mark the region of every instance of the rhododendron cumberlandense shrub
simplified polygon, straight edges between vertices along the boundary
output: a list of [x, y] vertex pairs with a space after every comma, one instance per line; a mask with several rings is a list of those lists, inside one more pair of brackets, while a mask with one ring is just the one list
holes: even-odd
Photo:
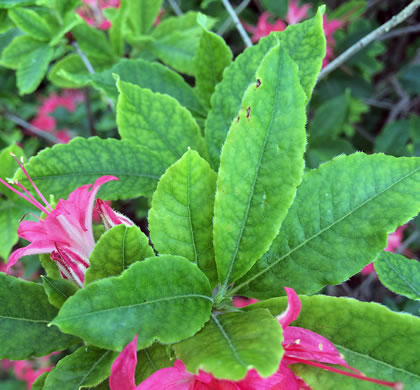
[[[306, 110], [326, 53], [322, 7], [314, 17], [270, 34], [232, 60], [232, 53], [222, 38], [209, 30], [204, 15], [194, 16], [195, 27], [199, 32], [193, 64], [194, 88], [166, 66], [141, 59], [121, 61], [110, 73], [96, 73], [90, 82], [105, 86], [114, 102], [120, 139], [92, 137], [76, 139], [44, 149], [26, 162], [16, 146], [1, 157], [12, 171], [1, 179], [3, 194], [16, 201], [22, 214], [16, 234], [27, 242], [11, 251], [5, 272], [0, 272], [0, 358], [14, 360], [38, 358], [62, 351], [31, 387], [44, 390], [89, 388], [118, 390], [151, 389], [241, 389], [252, 390], [420, 388], [420, 319], [412, 315], [393, 312], [379, 304], [318, 294], [325, 286], [343, 283], [373, 261], [380, 277], [388, 265], [418, 267], [403, 256], [385, 251], [388, 235], [416, 216], [420, 208], [420, 159], [359, 153], [339, 156], [313, 170], [305, 169]], [[142, 197], [149, 199], [147, 235], [109, 201]], [[41, 283], [25, 281], [13, 275], [15, 269], [28, 255], [39, 255], [45, 271]], [[400, 287], [390, 275], [384, 283], [399, 292]], [[160, 10], [150, 13], [150, 27]], [[419, 300], [413, 289], [405, 295]]]

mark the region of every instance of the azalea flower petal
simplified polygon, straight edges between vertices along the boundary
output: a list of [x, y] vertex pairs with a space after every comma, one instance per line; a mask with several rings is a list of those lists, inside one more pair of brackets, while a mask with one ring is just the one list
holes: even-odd
[[55, 249], [54, 242], [47, 240], [42, 240], [38, 241], [35, 241], [27, 246], [23, 248], [18, 249], [11, 253], [7, 264], [6, 271], [7, 275], [9, 273], [10, 269], [21, 257], [34, 254], [38, 254], [51, 253]]
[[289, 326], [289, 324], [297, 319], [300, 313], [301, 307], [301, 303], [299, 298], [295, 291], [292, 288], [284, 287], [288, 298], [288, 305], [285, 311], [277, 317], [283, 329]]
[[114, 362], [111, 368], [111, 374], [109, 379], [110, 389], [113, 390], [136, 390], [136, 385], [134, 380], [136, 364], [137, 364], [137, 334], [132, 341], [126, 346]]
[[180, 360], [176, 360], [174, 367], [164, 368], [157, 371], [144, 381], [137, 387], [137, 390], [156, 390], [160, 389], [171, 390], [192, 390], [196, 388], [193, 387], [195, 379], [194, 375], [186, 371], [185, 366]]

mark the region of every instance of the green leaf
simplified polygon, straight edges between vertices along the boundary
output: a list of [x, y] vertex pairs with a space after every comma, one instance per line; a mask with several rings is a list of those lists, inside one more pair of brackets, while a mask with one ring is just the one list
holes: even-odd
[[212, 314], [211, 319], [201, 331], [194, 336], [173, 346], [177, 355], [186, 365], [188, 371], [198, 373], [199, 369], [212, 373], [215, 377], [237, 381], [243, 379], [250, 368], [255, 368], [262, 377], [268, 377], [275, 373], [278, 369], [280, 361], [283, 355], [282, 340], [282, 329], [277, 319], [271, 315], [269, 311], [260, 309], [247, 312], [235, 312], [217, 316]]
[[206, 17], [202, 14], [198, 15], [197, 20], [202, 29], [198, 48], [193, 59], [196, 90], [199, 95], [206, 106], [210, 107], [210, 99], [214, 91], [215, 87], [222, 79], [223, 71], [232, 61], [232, 53], [230, 49], [222, 38], [209, 30], [205, 26]]
[[415, 63], [409, 64], [404, 67], [399, 71], [398, 76], [402, 86], [409, 92], [415, 95], [420, 93], [420, 64]]
[[406, 154], [406, 146], [410, 136], [410, 120], [400, 120], [388, 123], [382, 130], [381, 132], [375, 140], [374, 151], [377, 152], [382, 152], [387, 154], [391, 154], [397, 156], [402, 156]]
[[95, 28], [91, 27], [85, 23], [78, 25], [72, 29], [72, 33], [75, 37], [80, 48], [85, 55], [90, 59], [96, 59], [102, 62], [112, 64], [114, 61], [114, 55], [112, 49], [104, 31], [99, 30]]
[[49, 372], [44, 372], [34, 381], [32, 385], [31, 390], [43, 390], [46, 378], [49, 374]]
[[153, 250], [149, 245], [149, 241], [146, 235], [136, 226], [129, 227], [123, 224], [114, 227], [101, 236], [89, 258], [90, 266], [87, 270], [85, 277], [85, 285], [97, 280], [111, 276], [115, 276], [119, 275], [132, 264], [143, 259], [154, 256]]
[[[150, 50], [165, 63], [180, 72], [190, 75], [194, 75], [195, 70], [193, 59], [198, 48], [200, 36], [202, 30], [200, 26], [197, 22], [197, 17], [198, 13], [194, 12], [189, 12], [180, 16], [170, 17], [161, 22], [154, 30], [151, 36], [154, 40], [150, 44]], [[212, 19], [208, 18], [206, 27], [209, 28], [214, 24]]]
[[214, 260], [212, 219], [217, 175], [213, 172], [207, 162], [200, 157], [197, 152], [190, 150], [179, 160], [167, 170], [160, 180], [154, 194], [148, 220], [151, 239], [156, 250], [160, 253], [179, 255], [184, 257], [197, 265], [207, 276], [212, 283], [217, 282], [217, 275]]
[[48, 323], [57, 314], [57, 309], [49, 304], [42, 285], [26, 281], [0, 273], [0, 298], [2, 303], [0, 306], [0, 358], [4, 359], [19, 360], [26, 359], [32, 356], [43, 356], [55, 351], [64, 349], [78, 342], [78, 339], [72, 336], [61, 333], [56, 327], [48, 327]]
[[55, 307], [60, 308], [68, 298], [76, 293], [78, 289], [76, 285], [72, 282], [68, 280], [64, 279], [60, 279], [56, 280], [46, 276], [42, 276], [43, 283], [45, 291], [48, 297], [49, 302]]
[[118, 354], [108, 350], [102, 350], [92, 346], [83, 346], [73, 353], [65, 357], [58, 362], [56, 366], [47, 377], [45, 383], [43, 390], [54, 390], [58, 389], [65, 390], [76, 390], [99, 384], [107, 378], [110, 374], [112, 364]]
[[253, 265], [269, 248], [272, 241], [276, 236], [288, 209], [292, 202], [303, 173], [304, 163], [303, 156], [306, 142], [305, 131], [305, 95], [299, 81], [297, 67], [281, 44], [268, 53], [257, 71], [254, 82], [246, 92], [237, 118], [230, 129], [222, 151], [215, 203], [214, 232], [214, 244], [218, 274], [224, 289], [231, 283], [246, 273]]
[[289, 286], [302, 293], [314, 292], [328, 284], [337, 284], [346, 280], [372, 261], [386, 245], [387, 235], [416, 215], [420, 208], [420, 201], [416, 187], [420, 174], [420, 158], [397, 158], [380, 154], [374, 155], [356, 153], [350, 156], [340, 156], [305, 175], [280, 230], [270, 249], [236, 285], [235, 289], [248, 296], [267, 298], [284, 294], [282, 287]]
[[35, 4], [35, 0], [0, 0], [0, 8], [11, 9], [11, 8], [20, 7], [28, 5], [31, 5]]
[[[52, 82], [55, 85], [61, 88], [79, 88], [85, 86], [89, 80], [90, 77], [88, 72], [80, 57], [76, 54], [71, 54], [66, 56], [58, 61], [52, 66], [50, 71], [48, 75], [48, 80]], [[78, 80], [75, 80], [75, 77], [70, 79], [65, 75], [70, 74], [74, 76], [77, 76]]]
[[278, 17], [283, 18], [285, 17], [288, 9], [289, 4], [289, 0], [262, 0], [262, 3], [264, 7], [264, 9], [268, 11]]
[[140, 383], [146, 379], [159, 369], [168, 367], [172, 367], [174, 363], [169, 357], [167, 349], [169, 347], [156, 343], [148, 348], [142, 350], [138, 352], [137, 357], [138, 358], [135, 374], [135, 382]]
[[57, 0], [55, 6], [61, 15], [63, 16], [69, 13], [75, 9], [80, 3], [80, 0], [71, 0], [63, 1]]
[[136, 36], [147, 34], [151, 29], [162, 6], [162, 0], [143, 0], [141, 1], [127, 1], [122, 3], [122, 11], [124, 15], [123, 26], [124, 35], [130, 34]]
[[348, 110], [350, 96], [347, 92], [343, 94], [327, 101], [319, 107], [310, 123], [308, 130], [310, 144], [324, 145], [327, 142], [333, 138], [337, 137], [343, 130]]
[[172, 97], [154, 92], [130, 83], [118, 80], [117, 84], [120, 94], [117, 106], [117, 124], [121, 138], [136, 145], [140, 144], [157, 153], [162, 160], [169, 166], [176, 161], [190, 148], [199, 152], [202, 156], [206, 156], [204, 140], [200, 133], [200, 129], [189, 111], [183, 107]]
[[40, 254], [39, 256], [40, 262], [42, 266], [46, 272], [47, 276], [51, 279], [60, 280], [62, 277], [57, 265], [57, 263], [50, 258], [50, 254]]
[[394, 253], [383, 251], [375, 262], [374, 267], [378, 274], [380, 281], [388, 288], [392, 291], [398, 294], [403, 295], [409, 298], [420, 300], [420, 262], [415, 259], [409, 259], [403, 256]]
[[45, 44], [45, 46], [39, 47], [28, 54], [21, 62], [17, 70], [17, 85], [20, 95], [29, 94], [35, 91], [41, 82], [46, 73], [50, 61], [52, 60], [54, 52], [53, 48]]
[[102, 348], [121, 350], [132, 340], [135, 335], [139, 334], [139, 349], [149, 346], [156, 340], [166, 344], [176, 342], [195, 334], [209, 318], [212, 305], [211, 289], [208, 280], [202, 272], [185, 258], [167, 255], [148, 259], [134, 264], [120, 276], [99, 280], [80, 290], [65, 302], [58, 315], [52, 322], [67, 333], [80, 335], [85, 341]]
[[110, 69], [103, 72], [92, 75], [92, 82], [93, 86], [102, 90], [111, 98], [116, 100], [118, 96], [118, 92], [113, 74], [117, 74], [121, 81], [129, 82], [143, 88], [147, 88], [152, 91], [171, 96], [192, 113], [204, 116], [205, 112], [194, 91], [184, 80], [180, 75], [161, 64], [139, 59], [122, 59], [119, 63], [115, 65]]
[[320, 167], [319, 165], [330, 160], [339, 155], [344, 154], [350, 155], [356, 151], [352, 144], [348, 141], [344, 139], [331, 139], [322, 143], [313, 145], [309, 145], [309, 147], [306, 151], [305, 157], [306, 161], [306, 168], [312, 169]]
[[[413, 389], [420, 387], [420, 362], [418, 358], [418, 346], [420, 342], [420, 319], [408, 314], [392, 312], [387, 308], [375, 303], [360, 302], [354, 299], [323, 296], [318, 295], [313, 297], [301, 296], [302, 308], [299, 318], [291, 325], [309, 329], [325, 337], [335, 344], [338, 349], [344, 356], [348, 364], [361, 371], [368, 376], [389, 381], [400, 381], [404, 383], [404, 388]], [[326, 390], [344, 389], [355, 390], [372, 390], [384, 388], [369, 383], [339, 375], [316, 368], [300, 365], [292, 365], [295, 372], [300, 376], [315, 390], [319, 389]], [[283, 298], [274, 298], [254, 305], [247, 310], [262, 307], [268, 308], [274, 316], [279, 314], [287, 307], [287, 300]]]
[[53, 34], [50, 24], [39, 14], [33, 10], [26, 8], [17, 8], [9, 11], [8, 14], [17, 27], [33, 38], [42, 41], [49, 41]]
[[227, 133], [241, 106], [243, 95], [251, 83], [255, 82], [255, 73], [267, 53], [280, 41], [282, 48], [286, 48], [291, 58], [298, 65], [300, 81], [309, 101], [314, 86], [325, 54], [325, 39], [322, 24], [322, 15], [319, 10], [315, 17], [302, 23], [290, 26], [283, 32], [274, 32], [259, 41], [258, 45], [248, 48], [236, 58], [232, 65], [225, 69], [222, 81], [217, 85], [211, 100], [211, 109], [206, 124], [205, 134], [209, 150], [210, 160], [214, 169], [218, 169], [221, 150], [226, 138]]
[[[27, 171], [41, 191], [46, 195], [52, 194], [57, 198], [65, 198], [71, 192], [81, 185], [92, 183], [99, 177], [105, 175], [114, 175], [121, 180], [108, 183], [102, 187], [99, 193], [102, 199], [118, 199], [133, 198], [139, 196], [151, 196], [162, 173], [167, 169], [156, 154], [140, 146], [136, 146], [124, 141], [113, 139], [102, 139], [93, 137], [88, 139], [76, 138], [67, 144], [56, 145], [45, 149], [30, 159], [26, 166]], [[20, 169], [15, 178], [25, 186], [30, 184]]]
[[18, 36], [13, 39], [13, 41], [3, 50], [1, 60], [1, 65], [13, 69], [18, 69], [19, 65], [27, 58], [28, 54], [41, 49], [45, 47], [45, 43], [34, 39], [28, 36]]
[[124, 54], [124, 49], [123, 26], [123, 12], [120, 8], [116, 8], [110, 7], [102, 10], [104, 15], [111, 23], [111, 28], [108, 30], [110, 43], [113, 51], [117, 57], [122, 57]]

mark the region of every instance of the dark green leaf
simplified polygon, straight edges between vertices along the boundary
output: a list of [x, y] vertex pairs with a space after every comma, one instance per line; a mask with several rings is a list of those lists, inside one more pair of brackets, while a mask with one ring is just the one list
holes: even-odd
[[[54, 147], [45, 149], [36, 156], [31, 158], [26, 165], [29, 174], [40, 189], [45, 195], [52, 194], [57, 198], [65, 197], [76, 188], [82, 185], [94, 182], [99, 177], [105, 175], [113, 175], [119, 178], [119, 181], [107, 183], [100, 191], [100, 197], [106, 199], [131, 198], [143, 195], [148, 197], [152, 194], [161, 175], [167, 169], [156, 154], [140, 146], [136, 146], [124, 141], [113, 139], [101, 139], [94, 137], [88, 139], [76, 138], [67, 144], [55, 145]], [[29, 184], [22, 172], [18, 171], [15, 177], [25, 186]]]
[[379, 135], [375, 140], [374, 151], [377, 152], [381, 152], [397, 156], [402, 156], [406, 154], [406, 145], [408, 141], [409, 137], [410, 125], [410, 120], [399, 120], [388, 124], [384, 127]]
[[375, 262], [374, 267], [378, 274], [380, 280], [387, 288], [396, 293], [414, 299], [420, 300], [420, 262], [415, 259], [409, 259], [403, 256], [394, 253], [383, 251]]
[[108, 350], [102, 350], [92, 346], [83, 346], [73, 353], [61, 359], [45, 380], [45, 384], [43, 390], [54, 390], [58, 389], [65, 390], [77, 390], [91, 386], [94, 386], [100, 383], [110, 375], [111, 366], [118, 354]]
[[57, 309], [49, 304], [42, 285], [26, 281], [0, 273], [0, 299], [2, 303], [0, 306], [0, 358], [4, 359], [19, 360], [26, 359], [32, 356], [43, 356], [55, 351], [64, 349], [73, 344], [77, 343], [78, 339], [72, 336], [61, 333], [56, 327], [48, 327], [50, 321], [57, 313]]
[[72, 282], [68, 280], [64, 279], [57, 279], [59, 280], [52, 279], [46, 276], [42, 276], [44, 288], [46, 293], [48, 297], [49, 302], [55, 307], [60, 308], [69, 297], [75, 294], [78, 289], [76, 285]]
[[167, 347], [158, 343], [154, 343], [153, 345], [148, 348], [142, 350], [138, 352], [137, 357], [138, 360], [136, 368], [135, 377], [135, 382], [140, 383], [146, 379], [151, 375], [158, 370], [162, 368], [169, 367], [173, 366], [174, 361], [170, 359], [168, 354]]

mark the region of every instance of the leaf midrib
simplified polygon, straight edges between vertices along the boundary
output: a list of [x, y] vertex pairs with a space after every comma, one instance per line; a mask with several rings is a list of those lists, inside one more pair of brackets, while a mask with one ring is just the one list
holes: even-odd
[[288, 257], [293, 253], [301, 248], [311, 241], [330, 229], [350, 216], [368, 203], [392, 188], [397, 185], [404, 180], [415, 174], [416, 172], [420, 170], [420, 166], [390, 185], [380, 192], [371, 197], [367, 199], [359, 205], [346, 214], [335, 221], [333, 223], [322, 229], [317, 233], [294, 248], [287, 253], [282, 256], [272, 263], [268, 265], [262, 270], [254, 275], [246, 281], [240, 284], [236, 288], [232, 289], [230, 295], [233, 295], [242, 288], [247, 285], [252, 281], [264, 274], [283, 260]]
[[[281, 60], [279, 63], [279, 67], [277, 75], [278, 75], [277, 80], [271, 116], [266, 132], [266, 134], [259, 158], [258, 163], [256, 168], [250, 193], [249, 195], [245, 213], [245, 217], [242, 219], [241, 226], [233, 255], [230, 264], [228, 272], [226, 276], [223, 285], [225, 289], [229, 283], [230, 275], [232, 274], [234, 265], [237, 259], [240, 244], [242, 240], [245, 228], [245, 225], [248, 220], [251, 202], [253, 198], [256, 184], [259, 174], [268, 139], [271, 133], [272, 127], [274, 120], [274, 113], [277, 106], [276, 104], [278, 97], [280, 81], [280, 71], [283, 65]], [[267, 54], [271, 52], [270, 49]], [[277, 46], [274, 46], [273, 50]]]
[[210, 300], [208, 301], [213, 302], [212, 298], [208, 296], [199, 294], [185, 294], [187, 295], [182, 295], [170, 297], [166, 297], [130, 305], [121, 306], [85, 313], [75, 316], [60, 318], [56, 322], [55, 320], [51, 321], [51, 324], [54, 324], [74, 319], [78, 319], [84, 317], [88, 317], [93, 315], [100, 314], [111, 311], [124, 309], [128, 309], [141, 306], [155, 304], [160, 302], [169, 301], [177, 299], [192, 298], [200, 298]]
[[0, 319], [12, 320], [19, 321], [29, 322], [38, 323], [44, 323], [48, 324], [50, 322], [46, 320], [39, 320], [23, 318], [13, 317], [8, 316], [0, 315]]

